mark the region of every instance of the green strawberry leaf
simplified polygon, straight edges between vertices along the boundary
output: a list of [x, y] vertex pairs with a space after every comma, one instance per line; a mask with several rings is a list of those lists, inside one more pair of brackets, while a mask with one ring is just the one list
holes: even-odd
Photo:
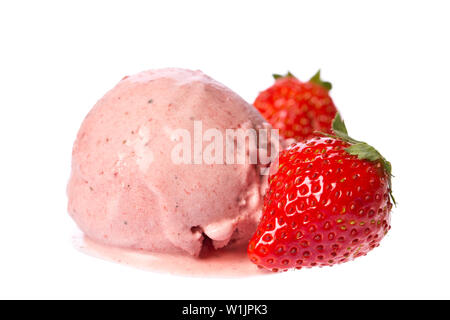
[[338, 113], [337, 113], [332, 123], [332, 127], [333, 131], [340, 131], [341, 133], [348, 134], [348, 132], [345, 123], [342, 119], [340, 114]]
[[275, 80], [282, 78], [290, 77], [294, 77], [295, 79], [295, 77], [289, 70], [286, 75], [276, 74], [274, 74], [272, 75]]
[[366, 159], [370, 161], [374, 161], [382, 159], [382, 157], [376, 149], [366, 143], [362, 142], [358, 142], [345, 149], [348, 153], [353, 155], [357, 155], [359, 159]]
[[352, 138], [348, 135], [348, 132], [344, 121], [339, 113], [337, 113], [332, 123], [332, 130], [336, 136], [342, 140], [352, 144], [360, 142]]
[[313, 83], [315, 83], [321, 86], [327, 90], [329, 90], [328, 91], [332, 89], [332, 85], [330, 82], [324, 81], [321, 78], [321, 70], [319, 69], [316, 73], [309, 81]]

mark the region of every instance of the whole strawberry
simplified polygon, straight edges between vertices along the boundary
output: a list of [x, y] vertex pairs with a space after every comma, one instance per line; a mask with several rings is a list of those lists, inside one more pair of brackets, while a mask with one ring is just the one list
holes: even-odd
[[285, 76], [277, 75], [273, 75], [276, 81], [274, 85], [259, 94], [254, 103], [254, 105], [271, 125], [275, 128], [280, 130], [280, 135], [285, 138], [292, 138], [297, 141], [301, 141], [314, 136], [314, 131], [319, 131], [331, 133], [331, 124], [336, 114], [337, 110], [329, 94], [329, 90], [332, 88], [331, 83], [322, 81], [320, 77], [320, 70], [307, 82], [302, 82], [295, 77], [290, 72]]
[[391, 192], [391, 165], [373, 147], [349, 137], [344, 123], [338, 113], [333, 123], [333, 135], [327, 135], [294, 144], [280, 153], [278, 163], [273, 163], [271, 170], [276, 172], [269, 176], [269, 188], [264, 200], [263, 215], [256, 232], [249, 243], [248, 252], [251, 261], [259, 266], [275, 271], [297, 268], [319, 266], [328, 266], [348, 261], [363, 255], [379, 245], [380, 241], [390, 228], [390, 214], [393, 198]]

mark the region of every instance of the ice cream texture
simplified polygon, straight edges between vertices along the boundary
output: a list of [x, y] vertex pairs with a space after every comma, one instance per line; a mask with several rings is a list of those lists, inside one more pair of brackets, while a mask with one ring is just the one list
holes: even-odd
[[187, 253], [194, 256], [199, 256], [207, 240], [217, 249], [232, 244], [247, 243], [256, 228], [260, 215], [266, 176], [260, 174], [259, 164], [196, 164], [174, 163], [171, 157], [172, 150], [179, 143], [173, 134], [174, 130], [187, 129], [194, 136], [194, 121], [202, 121], [203, 129], [214, 128], [225, 134], [225, 129], [249, 128], [260, 129], [268, 126], [256, 109], [226, 87], [200, 72], [181, 69], [162, 69], [147, 71], [122, 79], [116, 86], [97, 102], [82, 124], [73, 147], [71, 175], [67, 190], [69, 199], [68, 211], [81, 230], [92, 239], [107, 245], [159, 252]]

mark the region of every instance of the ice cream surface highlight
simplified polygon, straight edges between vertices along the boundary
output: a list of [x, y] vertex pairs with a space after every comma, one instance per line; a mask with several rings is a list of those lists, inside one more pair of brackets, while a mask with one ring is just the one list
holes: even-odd
[[187, 131], [194, 140], [194, 122], [201, 121], [204, 130], [213, 128], [224, 134], [227, 129], [252, 128], [256, 130], [269, 127], [255, 108], [229, 89], [201, 72], [181, 69], [161, 69], [142, 72], [125, 78], [96, 103], [83, 122], [74, 143], [72, 159], [72, 171], [67, 190], [69, 200], [68, 211], [79, 227], [88, 237], [103, 244], [157, 252], [182, 253], [198, 256], [208, 238], [216, 249], [233, 244], [246, 244], [256, 229], [260, 216], [266, 177], [260, 174], [259, 164], [173, 163], [173, 150], [181, 140], [173, 133], [180, 129]]

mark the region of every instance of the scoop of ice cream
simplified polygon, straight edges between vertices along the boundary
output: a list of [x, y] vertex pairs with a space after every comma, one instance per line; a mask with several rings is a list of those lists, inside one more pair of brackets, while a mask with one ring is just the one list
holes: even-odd
[[[226, 129], [260, 129], [268, 126], [257, 111], [231, 90], [200, 72], [180, 69], [164, 69], [143, 72], [123, 79], [96, 104], [86, 117], [80, 129], [73, 149], [72, 172], [68, 187], [68, 211], [84, 233], [93, 239], [110, 245], [162, 252], [185, 252], [198, 257], [205, 239], [210, 238], [215, 248], [219, 248], [234, 243], [247, 242], [255, 230], [260, 215], [265, 179], [258, 164], [245, 163], [227, 164], [204, 162], [200, 153], [205, 150], [207, 145], [204, 141], [201, 149], [194, 147], [196, 139], [194, 127], [201, 124], [203, 132], [211, 128], [226, 136]], [[182, 149], [188, 142], [180, 132], [188, 133], [192, 139], [186, 148]], [[255, 148], [249, 145], [247, 155], [256, 152]], [[174, 161], [174, 156], [181, 155], [185, 161]], [[236, 145], [235, 152], [243, 147]]]

